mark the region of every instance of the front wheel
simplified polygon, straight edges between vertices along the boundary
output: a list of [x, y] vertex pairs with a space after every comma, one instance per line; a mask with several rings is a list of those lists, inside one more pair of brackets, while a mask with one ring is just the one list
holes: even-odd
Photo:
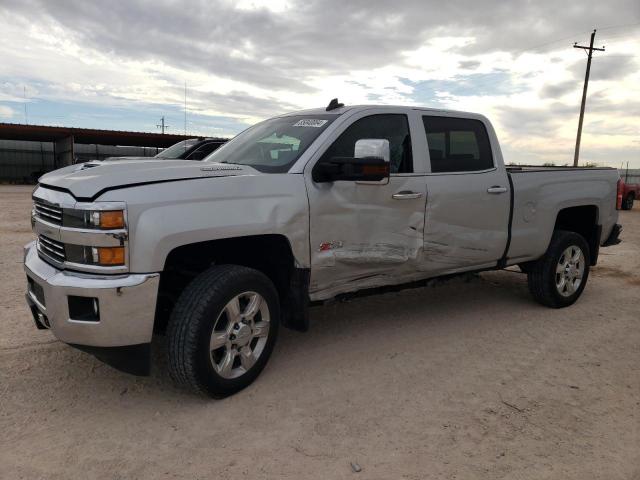
[[565, 307], [574, 303], [580, 296], [585, 287], [589, 273], [589, 247], [585, 239], [580, 235], [574, 232], [558, 230], [553, 233], [550, 244], [544, 256], [537, 261], [533, 263], [528, 273], [528, 283], [530, 292], [536, 301], [548, 307], [557, 308]]
[[172, 313], [167, 330], [168, 343], [169, 372], [174, 381], [217, 398], [230, 395], [250, 385], [264, 368], [272, 352], [277, 336], [279, 324], [279, 304], [277, 291], [271, 281], [261, 272], [245, 267], [234, 265], [213, 266], [195, 278], [182, 293]]
[[634, 197], [633, 194], [630, 194], [623, 200], [622, 205], [622, 209], [625, 210], [632, 210], [634, 201]]

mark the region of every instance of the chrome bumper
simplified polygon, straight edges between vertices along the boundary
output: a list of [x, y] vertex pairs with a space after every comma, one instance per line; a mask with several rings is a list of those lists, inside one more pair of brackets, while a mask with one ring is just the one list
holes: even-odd
[[[66, 343], [83, 346], [106, 347], [117, 347], [151, 343], [159, 281], [159, 273], [102, 276], [59, 270], [40, 259], [34, 241], [24, 248], [25, 271], [28, 277], [43, 290], [35, 291], [39, 287], [28, 288], [27, 301], [34, 315], [37, 324], [50, 329], [56, 338]], [[99, 320], [94, 322], [69, 318], [69, 296], [98, 298], [99, 306]]]

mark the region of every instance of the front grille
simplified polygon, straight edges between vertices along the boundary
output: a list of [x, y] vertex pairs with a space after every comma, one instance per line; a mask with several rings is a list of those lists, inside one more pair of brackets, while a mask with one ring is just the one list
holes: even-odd
[[38, 238], [37, 246], [39, 253], [55, 261], [60, 263], [65, 262], [66, 258], [64, 244], [55, 240], [49, 238], [41, 234]]
[[48, 222], [58, 225], [62, 225], [63, 212], [62, 208], [53, 204], [44, 201], [40, 199], [34, 199], [34, 207], [36, 215], [42, 219]]

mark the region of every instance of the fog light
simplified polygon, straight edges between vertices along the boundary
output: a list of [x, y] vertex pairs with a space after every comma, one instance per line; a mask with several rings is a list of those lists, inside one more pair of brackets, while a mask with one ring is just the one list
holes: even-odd
[[100, 322], [99, 301], [97, 298], [93, 297], [68, 296], [68, 303], [69, 319], [74, 320], [92, 322]]
[[67, 262], [81, 264], [101, 266], [120, 266], [125, 265], [125, 247], [121, 246], [115, 247], [97, 247], [66, 244], [65, 249], [66, 258]]

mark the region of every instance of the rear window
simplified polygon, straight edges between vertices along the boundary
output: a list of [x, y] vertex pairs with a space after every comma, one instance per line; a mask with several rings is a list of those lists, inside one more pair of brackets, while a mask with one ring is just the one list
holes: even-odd
[[493, 168], [493, 159], [488, 135], [484, 124], [479, 120], [431, 116], [423, 116], [422, 118], [427, 138], [431, 167], [431, 171], [435, 173], [452, 172], [482, 171]]

